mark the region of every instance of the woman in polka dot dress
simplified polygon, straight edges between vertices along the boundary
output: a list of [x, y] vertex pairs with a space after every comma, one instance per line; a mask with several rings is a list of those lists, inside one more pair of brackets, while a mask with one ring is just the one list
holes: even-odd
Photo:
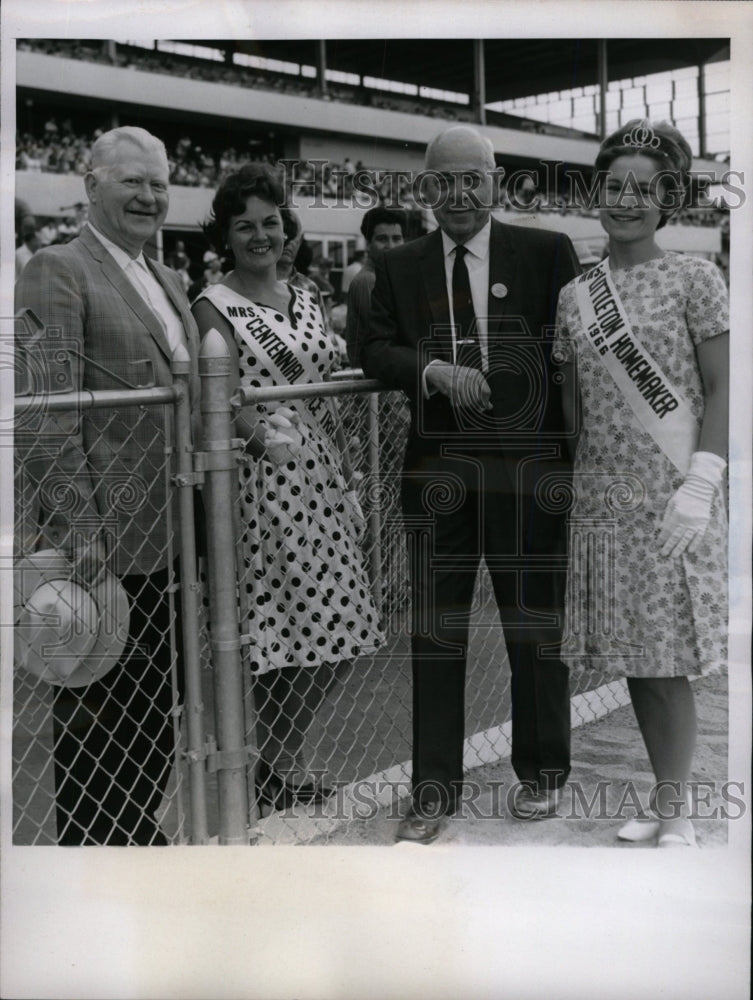
[[[345, 457], [345, 442], [332, 399], [316, 397], [283, 405], [269, 404], [244, 408], [236, 419], [236, 432], [247, 440], [247, 459], [240, 468], [241, 537], [240, 542], [240, 576], [244, 590], [242, 630], [251, 634], [251, 662], [260, 754], [256, 785], [261, 803], [281, 809], [297, 801], [320, 801], [330, 789], [311, 779], [301, 755], [304, 737], [323, 699], [350, 660], [373, 651], [382, 640], [358, 544], [363, 518]], [[321, 314], [312, 293], [277, 280], [275, 268], [285, 240], [280, 210], [285, 194], [271, 169], [252, 163], [224, 179], [215, 196], [207, 231], [219, 252], [232, 254], [235, 266], [222, 281], [205, 289], [192, 307], [202, 335], [214, 327], [225, 337], [237, 373], [235, 385], [261, 387], [320, 382], [333, 366], [334, 350], [325, 334]]]

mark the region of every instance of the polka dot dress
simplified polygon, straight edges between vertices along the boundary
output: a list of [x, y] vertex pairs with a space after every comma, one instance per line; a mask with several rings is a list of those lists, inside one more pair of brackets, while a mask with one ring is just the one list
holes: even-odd
[[[338, 410], [330, 399], [288, 400], [283, 404], [299, 414], [303, 442], [294, 459], [282, 465], [250, 457], [240, 467], [241, 553], [241, 625], [252, 637], [250, 660], [253, 672], [260, 673], [283, 667], [331, 664], [373, 651], [382, 641], [355, 530], [343, 499], [347, 489], [334, 437]], [[239, 355], [241, 385], [255, 387], [318, 382], [331, 370], [334, 358], [314, 296], [304, 290], [292, 288], [288, 315], [252, 302], [220, 283], [202, 293], [234, 328]], [[259, 406], [260, 416], [274, 407]]]

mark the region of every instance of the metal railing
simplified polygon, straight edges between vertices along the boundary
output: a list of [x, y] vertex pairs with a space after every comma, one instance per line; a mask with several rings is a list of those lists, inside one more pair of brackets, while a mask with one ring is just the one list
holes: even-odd
[[[36, 394], [15, 399], [16, 566], [33, 553], [43, 573], [55, 563], [54, 550], [71, 551], [73, 542], [101, 531], [109, 550], [108, 565], [124, 583], [141, 581], [129, 601], [137, 599], [152, 569], [160, 575], [154, 608], [124, 640], [120, 661], [111, 678], [76, 687], [53, 684], [20, 666], [14, 674], [14, 841], [18, 843], [98, 842], [97, 824], [109, 826], [114, 843], [128, 842], [129, 834], [141, 821], [150, 826], [156, 793], [176, 816], [171, 842], [188, 840], [183, 780], [166, 783], [180, 735], [181, 699], [179, 674], [185, 672], [191, 690], [196, 690], [199, 665], [198, 647], [191, 632], [179, 664], [176, 558], [180, 551], [184, 618], [191, 617], [196, 588], [191, 497], [178, 499], [185, 517], [176, 524], [171, 462], [190, 463], [190, 421], [186, 421], [185, 360], [177, 356], [175, 387]], [[104, 447], [107, 440], [133, 441], [139, 435], [145, 455], [161, 454], [160, 464], [131, 470], [121, 467], [117, 451]], [[129, 672], [142, 671], [140, 684], [114, 686], [106, 706], [93, 707], [93, 689]], [[60, 457], [72, 433], [80, 437], [81, 463], [73, 468]], [[151, 716], [153, 736], [137, 751], [142, 716]], [[68, 823], [82, 827], [72, 840], [59, 839]], [[96, 804], [82, 800], [102, 796], [102, 816], [95, 816]], [[118, 768], [131, 751], [134, 773]], [[24, 592], [24, 571], [16, 568], [14, 583]], [[95, 519], [86, 500], [94, 496], [100, 513]], [[87, 444], [80, 430], [84, 413], [89, 421]], [[206, 799], [198, 783], [192, 804]], [[54, 666], [56, 650], [41, 650]], [[93, 779], [90, 787], [80, 784], [83, 772]], [[126, 820], [124, 814], [135, 809], [144, 815]], [[151, 769], [138, 767], [151, 756]], [[163, 842], [156, 832], [147, 842]], [[184, 417], [173, 421], [173, 407]], [[190, 828], [202, 830], [199, 817]]]
[[[192, 448], [187, 358], [175, 355], [173, 387], [16, 398], [17, 439], [18, 557], [49, 543], [38, 516], [43, 482], [33, 483], [26, 474], [26, 461], [41, 419], [54, 420], [57, 414], [97, 411], [104, 423], [123, 420], [123, 413], [149, 424], [163, 443], [164, 463], [150, 475], [170, 484], [161, 514], [167, 527], [163, 563], [171, 567], [179, 555], [179, 577], [169, 577], [181, 597], [182, 651], [174, 635], [178, 619], [171, 595], [170, 640], [173, 667], [185, 674], [185, 694], [174, 676], [171, 713], [174, 723], [172, 777], [157, 813], [168, 843], [324, 843], [338, 825], [354, 816], [352, 791], [360, 781], [385, 787], [373, 801], [375, 808], [408, 791], [410, 775], [411, 696], [407, 562], [397, 486], [408, 422], [407, 404], [400, 393], [384, 391], [355, 371], [339, 372], [327, 383], [229, 391], [230, 360], [222, 338], [207, 336], [200, 354], [202, 439]], [[272, 811], [259, 793], [260, 725], [272, 728], [285, 717], [253, 663], [259, 652], [248, 624], [252, 604], [268, 602], [274, 586], [250, 565], [242, 488], [250, 469], [257, 469], [264, 456], [249, 457], [245, 441], [235, 437], [234, 418], [241, 407], [257, 409], [261, 421], [272, 406], [298, 404], [307, 399], [331, 399], [347, 442], [366, 522], [366, 533], [349, 541], [364, 568], [384, 639], [377, 650], [361, 649], [325, 675], [302, 667], [276, 673], [310, 675], [312, 689], [299, 697], [317, 703], [295, 734], [298, 755], [311, 772], [339, 790], [328, 802], [298, 803]], [[17, 668], [14, 711], [14, 841], [25, 845], [57, 842], [51, 685]], [[484, 570], [479, 575], [469, 647], [466, 762], [471, 767], [509, 754], [510, 675], [490, 581]], [[573, 710], [587, 720], [624, 701], [616, 688], [598, 689], [599, 677], [574, 690]], [[195, 528], [204, 521], [207, 550], [197, 553]], [[255, 529], [261, 542], [270, 542], [271, 516]], [[304, 598], [310, 604], [321, 597], [313, 581], [314, 596]], [[203, 515], [195, 507], [199, 490]], [[293, 590], [278, 581], [277, 590]]]

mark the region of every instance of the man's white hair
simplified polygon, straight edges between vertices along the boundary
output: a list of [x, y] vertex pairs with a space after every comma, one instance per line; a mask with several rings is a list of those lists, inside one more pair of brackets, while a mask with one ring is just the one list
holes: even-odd
[[428, 167], [435, 156], [439, 147], [445, 144], [449, 141], [466, 139], [471, 141], [475, 140], [480, 142], [486, 154], [487, 165], [492, 171], [497, 167], [494, 155], [494, 147], [492, 141], [472, 126], [463, 124], [456, 124], [444, 130], [428, 142], [425, 153], [425, 165]]
[[127, 142], [132, 143], [146, 153], [157, 152], [164, 160], [167, 166], [167, 152], [163, 142], [143, 128], [132, 126], [123, 126], [108, 131], [101, 135], [94, 143], [91, 150], [91, 172], [101, 177], [107, 174], [116, 160], [116, 151], [119, 144]]

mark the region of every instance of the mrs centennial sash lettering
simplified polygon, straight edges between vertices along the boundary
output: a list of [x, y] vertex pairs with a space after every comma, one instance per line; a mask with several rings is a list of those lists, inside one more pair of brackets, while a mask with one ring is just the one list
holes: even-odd
[[576, 297], [587, 340], [596, 355], [600, 359], [639, 421], [665, 455], [683, 475], [687, 472], [699, 435], [699, 425], [689, 406], [633, 331], [626, 312], [610, 277], [608, 258], [579, 277], [576, 286]]
[[[241, 296], [222, 283], [212, 286], [212, 292], [207, 297], [225, 316], [252, 352], [261, 369], [266, 369], [273, 385], [310, 384], [321, 380], [321, 372], [313, 360], [311, 351], [305, 355], [301, 354], [294, 340], [294, 334], [289, 325], [276, 310], [247, 302], [241, 305]], [[333, 400], [325, 397], [309, 397], [296, 409], [311, 428], [332, 438], [338, 429]], [[292, 306], [297, 296], [304, 295], [299, 289], [291, 288]]]

